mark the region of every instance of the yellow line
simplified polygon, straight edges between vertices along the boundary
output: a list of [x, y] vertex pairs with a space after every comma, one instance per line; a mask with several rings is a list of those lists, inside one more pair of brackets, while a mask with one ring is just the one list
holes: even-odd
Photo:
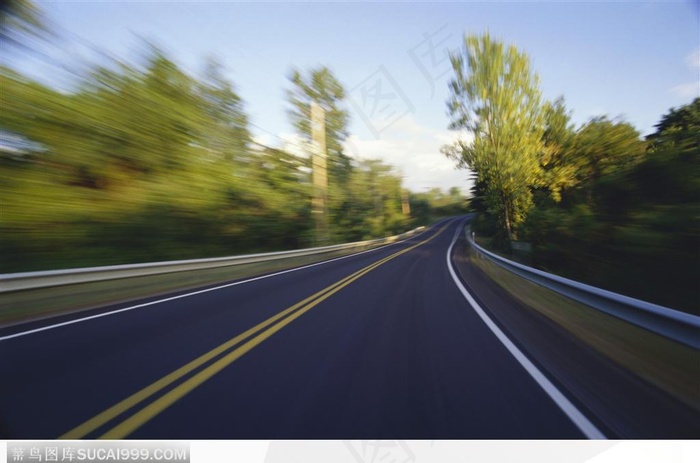
[[353, 276], [354, 274], [328, 287], [258, 324], [174, 371], [111, 407], [98, 415], [76, 427], [59, 437], [59, 439], [80, 439], [156, 393], [242, 341], [258, 332], [283, 317], [304, 305], [325, 292], [331, 290]]
[[180, 385], [158, 399], [98, 438], [102, 439], [123, 439], [156, 416], [178, 400], [218, 373], [239, 358], [326, 299], [373, 269], [370, 268], [303, 308], [255, 337], [212, 364]]
[[214, 363], [103, 435], [100, 438], [118, 439], [126, 436], [144, 424], [180, 398], [303, 314], [340, 290], [372, 270], [390, 260], [414, 249], [432, 240], [444, 231], [446, 225], [433, 236], [410, 247], [382, 259], [350, 275], [262, 322], [167, 375], [64, 434], [58, 439], [80, 439], [158, 392], [229, 349], [296, 310], [297, 312], [255, 337]]

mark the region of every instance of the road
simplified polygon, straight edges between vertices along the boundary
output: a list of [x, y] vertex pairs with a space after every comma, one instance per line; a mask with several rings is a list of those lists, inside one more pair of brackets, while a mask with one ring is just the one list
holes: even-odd
[[[531, 313], [524, 322], [525, 337], [515, 333], [507, 315], [492, 313], [485, 305], [496, 292], [464, 259], [457, 258], [465, 246], [460, 232], [464, 219], [452, 219], [437, 224], [419, 236], [376, 250], [279, 273], [146, 301], [149, 305], [131, 303], [0, 331], [0, 436], [7, 438], [263, 439], [288, 438], [421, 438], [426, 439], [659, 437], [697, 435], [697, 415], [620, 371]], [[581, 372], [549, 364], [537, 351], [570, 352]], [[618, 410], [590, 390], [597, 388], [628, 396], [630, 404]], [[528, 350], [522, 339], [546, 337], [553, 346]], [[514, 313], [530, 313], [512, 300], [503, 303]], [[631, 412], [643, 399], [657, 405]], [[576, 380], [578, 374], [610, 379], [591, 382], [589, 376]], [[475, 284], [483, 288], [480, 297], [474, 289]]]

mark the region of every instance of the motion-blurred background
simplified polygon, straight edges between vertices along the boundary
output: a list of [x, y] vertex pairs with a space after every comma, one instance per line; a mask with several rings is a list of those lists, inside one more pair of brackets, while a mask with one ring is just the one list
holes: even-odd
[[[1, 77], [0, 157], [2, 198], [0, 233], [0, 273], [193, 258], [300, 248], [316, 244], [311, 213], [311, 153], [308, 103], [313, 99], [326, 108], [329, 188], [328, 195], [329, 236], [322, 244], [354, 241], [397, 234], [440, 217], [465, 212], [467, 202], [458, 189], [412, 193], [403, 187], [400, 173], [380, 160], [352, 160], [343, 150], [342, 143], [348, 135], [343, 87], [326, 67], [290, 72], [288, 90], [290, 119], [301, 135], [295, 154], [254, 142], [243, 102], [215, 59], [206, 60], [202, 76], [188, 75], [158, 47], [145, 42], [128, 63], [103, 54], [98, 65], [84, 65], [74, 72], [75, 90], [65, 91], [42, 84], [3, 63]], [[47, 41], [71, 39], [55, 29], [33, 1], [15, 0], [2, 3], [2, 47], [10, 54], [29, 54], [52, 65], [53, 57], [42, 53]]]
[[[323, 65], [289, 71], [284, 89], [289, 121], [299, 136], [292, 145], [276, 146], [255, 139], [243, 99], [217, 59], [204, 59], [201, 73], [187, 72], [162, 49], [145, 39], [128, 59], [116, 57], [54, 25], [37, 3], [26, 0], [2, 1], [0, 44], [3, 56], [0, 77], [0, 269], [2, 273], [206, 257], [298, 248], [392, 235], [436, 219], [473, 210], [481, 213], [475, 227], [478, 241], [504, 253], [512, 252], [511, 240], [525, 242], [530, 250], [523, 258], [530, 265], [642, 299], [698, 314], [700, 271], [700, 101], [697, 81], [684, 90], [688, 103], [661, 113], [652, 133], [646, 136], [624, 119], [599, 115], [576, 125], [562, 98], [545, 104], [537, 181], [523, 186], [527, 207], [511, 236], [505, 235], [498, 213], [488, 203], [489, 186], [477, 176], [468, 202], [459, 187], [412, 191], [405, 186], [402, 172], [381, 160], [356, 157], [346, 149], [349, 132], [348, 90], [332, 70]], [[327, 213], [329, 233], [319, 241], [312, 212], [311, 101], [324, 108], [328, 170]], [[71, 75], [71, 85], [49, 86], [10, 64], [23, 54]], [[66, 63], [47, 50], [77, 42], [95, 58]]]

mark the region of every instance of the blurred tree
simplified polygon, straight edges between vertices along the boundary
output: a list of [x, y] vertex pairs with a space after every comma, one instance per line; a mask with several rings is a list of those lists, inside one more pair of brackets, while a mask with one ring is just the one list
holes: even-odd
[[147, 55], [148, 63], [143, 79], [141, 94], [141, 134], [147, 136], [153, 157], [150, 161], [158, 168], [181, 168], [187, 165], [189, 156], [192, 155], [192, 147], [198, 136], [198, 132], [201, 126], [201, 112], [204, 105], [196, 93], [196, 83], [160, 50], [151, 46]]
[[0, 42], [3, 46], [12, 45], [26, 46], [27, 42], [30, 38], [44, 35], [47, 32], [46, 21], [37, 5], [32, 0], [3, 0], [0, 3]]
[[254, 192], [258, 206], [253, 210], [247, 211], [248, 216], [256, 219], [251, 228], [251, 233], [258, 242], [262, 241], [268, 246], [281, 249], [294, 249], [307, 246], [313, 242], [310, 204], [308, 200], [311, 194], [311, 184], [308, 171], [308, 160], [278, 149], [263, 147], [261, 151], [251, 154], [248, 183], [255, 186]]
[[0, 104], [2, 108], [0, 112], [0, 127], [4, 130], [38, 142], [44, 142], [49, 141], [51, 137], [43, 133], [47, 125], [51, 123], [56, 111], [60, 109], [66, 98], [46, 87], [37, 83], [27, 81], [24, 77], [15, 71], [3, 66], [0, 70]]
[[[0, 219], [0, 272], [10, 272], [202, 257], [298, 248], [311, 244], [309, 159], [252, 143], [242, 101], [216, 61], [210, 60], [200, 79], [187, 74], [158, 48], [148, 45], [137, 64], [113, 61], [94, 68], [73, 92], [57, 91], [6, 67], [0, 67], [0, 183], [3, 192]], [[329, 72], [321, 72], [307, 92], [323, 84], [329, 87], [316, 96], [332, 109], [334, 135], [328, 137], [340, 164], [331, 211], [335, 241], [378, 237], [405, 231], [410, 218], [401, 213], [401, 178], [389, 166], [373, 160], [355, 165], [341, 155], [348, 115], [341, 109], [343, 90]]]
[[613, 121], [604, 116], [590, 120], [579, 129], [574, 140], [573, 162], [576, 166], [576, 172], [579, 188], [584, 192], [587, 202], [592, 206], [593, 196], [596, 182], [604, 176], [611, 174], [619, 170], [627, 169], [637, 164], [644, 156], [645, 144], [640, 138], [639, 132], [629, 123], [622, 121]]
[[411, 193], [409, 199], [413, 224], [419, 226], [428, 224], [433, 221], [433, 211], [430, 203], [423, 193]]
[[697, 203], [700, 199], [700, 98], [696, 98], [689, 104], [669, 111], [656, 126], [657, 131], [647, 137], [649, 145], [647, 158], [636, 169], [636, 179], [645, 186], [646, 197], [669, 204], [680, 204]]
[[347, 180], [351, 169], [351, 159], [343, 152], [343, 143], [348, 135], [349, 112], [342, 106], [346, 95], [344, 87], [327, 67], [320, 67], [309, 71], [307, 75], [303, 75], [299, 70], [293, 69], [289, 77], [292, 87], [286, 91], [291, 108], [288, 112], [294, 126], [302, 137], [311, 141], [311, 114], [310, 104], [313, 100], [325, 110], [326, 134], [326, 144], [328, 156], [329, 180], [329, 185]]
[[332, 211], [332, 221], [337, 224], [335, 228], [336, 239], [342, 241], [348, 241], [374, 238], [400, 232], [408, 226], [408, 217], [404, 216], [401, 209], [401, 176], [395, 173], [393, 167], [385, 164], [380, 160], [370, 160], [362, 160], [357, 167], [352, 169], [347, 185], [346, 193], [336, 211]]
[[221, 157], [230, 161], [241, 158], [247, 152], [250, 141], [250, 136], [247, 117], [243, 110], [242, 100], [234, 90], [232, 84], [225, 78], [221, 64], [213, 59], [209, 59], [206, 64], [203, 81], [198, 83], [197, 88], [198, 95], [201, 100], [201, 108], [204, 112], [201, 140], [206, 150], [213, 156]]
[[91, 177], [101, 178], [100, 184], [116, 180], [122, 176], [145, 175], [168, 170], [185, 169], [190, 161], [197, 156], [201, 129], [205, 117], [202, 110], [204, 106], [196, 92], [196, 81], [187, 75], [173, 62], [155, 47], [148, 45], [144, 68], [117, 62], [95, 69], [87, 78], [77, 93], [69, 96], [78, 109], [78, 119], [82, 125], [82, 139], [76, 139], [72, 147], [74, 155], [67, 155], [66, 159], [74, 160], [79, 170]]
[[288, 113], [295, 128], [305, 140], [311, 141], [311, 102], [318, 104], [325, 111], [325, 125], [328, 177], [327, 207], [330, 219], [329, 228], [331, 239], [344, 240], [347, 235], [347, 228], [340, 224], [352, 222], [353, 218], [346, 216], [352, 208], [348, 207], [348, 198], [351, 194], [349, 182], [351, 182], [354, 168], [352, 161], [343, 151], [343, 142], [348, 137], [347, 127], [350, 113], [344, 108], [345, 90], [339, 81], [327, 67], [321, 67], [307, 71], [306, 76], [296, 69], [292, 70], [289, 77], [292, 87], [286, 91], [291, 108]]
[[470, 206], [473, 211], [481, 213], [487, 213], [487, 208], [485, 200], [486, 189], [486, 185], [484, 181], [480, 181], [476, 180], [473, 185], [470, 192], [471, 194]]
[[546, 102], [543, 109], [544, 115], [545, 129], [542, 136], [542, 155], [541, 159], [542, 171], [541, 186], [547, 190], [552, 199], [556, 202], [561, 201], [562, 191], [574, 187], [578, 182], [576, 175], [576, 167], [571, 158], [575, 135], [575, 130], [570, 121], [570, 114], [566, 109], [563, 97], [559, 97], [552, 103]]
[[667, 306], [697, 312], [698, 302], [697, 283], [700, 279], [700, 267], [697, 260], [700, 253], [700, 111], [700, 98], [689, 104], [669, 111], [656, 126], [657, 130], [647, 137], [648, 145], [646, 152], [636, 130], [627, 123], [597, 117], [581, 127], [565, 159], [576, 167], [578, 187], [565, 191], [563, 205], [540, 200], [522, 227], [522, 235], [534, 244], [533, 262], [541, 267], [580, 281]]
[[664, 115], [659, 123], [655, 125], [656, 131], [647, 137], [650, 151], [657, 151], [671, 148], [675, 148], [683, 152], [693, 152], [697, 155], [700, 150], [700, 97], [696, 97], [692, 102], [677, 109], [673, 108], [665, 115]]
[[491, 39], [489, 33], [481, 36], [466, 36], [461, 52], [450, 55], [455, 76], [449, 83], [451, 94], [448, 105], [452, 129], [467, 129], [474, 135], [471, 142], [460, 142], [443, 148], [443, 153], [458, 162], [458, 166], [471, 168], [476, 174], [478, 182], [483, 182], [485, 186], [485, 198], [489, 211], [498, 217], [505, 240], [516, 240], [517, 226], [521, 223], [532, 206], [532, 195], [530, 187], [540, 182], [540, 157], [542, 150], [543, 121], [538, 76], [531, 71], [528, 56], [515, 48]]
[[433, 222], [438, 219], [463, 214], [469, 211], [469, 201], [463, 196], [458, 188], [453, 187], [446, 193], [438, 188], [432, 188], [425, 192], [410, 194], [411, 215], [415, 225], [425, 225]]

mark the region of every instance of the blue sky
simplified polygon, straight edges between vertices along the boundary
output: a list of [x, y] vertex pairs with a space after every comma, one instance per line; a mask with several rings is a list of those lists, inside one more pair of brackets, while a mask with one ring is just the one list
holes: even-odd
[[[528, 53], [540, 77], [543, 94], [548, 100], [563, 95], [577, 125], [596, 115], [622, 116], [644, 134], [653, 131], [653, 126], [669, 108], [690, 102], [699, 92], [700, 31], [698, 2], [687, 1], [664, 3], [634, 2], [571, 2], [349, 3], [121, 2], [43, 2], [39, 2], [57, 28], [128, 61], [137, 57], [141, 37], [157, 44], [192, 75], [200, 71], [205, 57], [216, 56], [224, 65], [230, 78], [245, 101], [255, 135], [267, 144], [280, 145], [297, 142], [286, 116], [285, 88], [290, 67], [305, 69], [322, 64], [331, 68], [348, 90], [352, 120], [347, 152], [358, 158], [380, 157], [401, 169], [408, 187], [418, 192], [427, 188], [457, 186], [466, 191], [468, 172], [456, 172], [438, 150], [455, 136], [447, 130], [446, 104], [449, 67], [444, 54], [459, 47], [464, 35], [486, 31]], [[56, 61], [71, 61], [87, 52], [69, 41], [52, 52]], [[60, 79], [60, 74], [47, 68], [25, 64], [45, 81]], [[371, 98], [379, 92], [384, 99]]]

